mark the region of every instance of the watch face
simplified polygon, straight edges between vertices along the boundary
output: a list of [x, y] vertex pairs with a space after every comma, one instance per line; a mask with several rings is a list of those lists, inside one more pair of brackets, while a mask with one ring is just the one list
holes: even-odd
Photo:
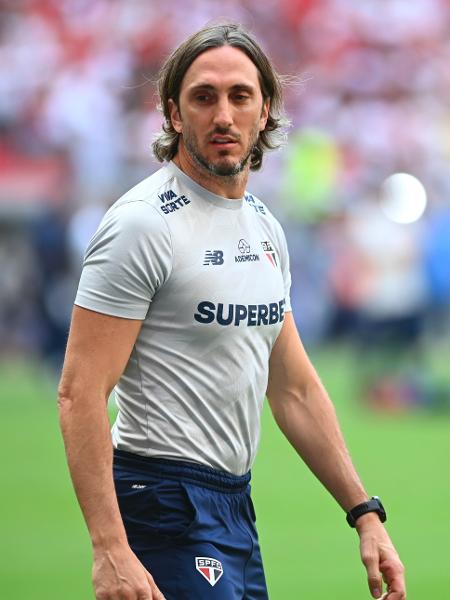
[[384, 507], [379, 497], [377, 496], [375, 496], [371, 499], [375, 500], [379, 508], [382, 512], [385, 516], [386, 515]]

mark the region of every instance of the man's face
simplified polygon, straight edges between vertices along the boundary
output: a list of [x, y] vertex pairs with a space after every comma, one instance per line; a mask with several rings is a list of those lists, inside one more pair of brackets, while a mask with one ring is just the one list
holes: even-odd
[[238, 174], [247, 166], [251, 153], [260, 133], [265, 127], [268, 115], [269, 102], [263, 100], [256, 66], [241, 50], [228, 46], [206, 50], [192, 62], [184, 77], [181, 88], [178, 106], [171, 100], [170, 104], [172, 124], [177, 132], [181, 134], [181, 143], [197, 168], [217, 176], [232, 176]]

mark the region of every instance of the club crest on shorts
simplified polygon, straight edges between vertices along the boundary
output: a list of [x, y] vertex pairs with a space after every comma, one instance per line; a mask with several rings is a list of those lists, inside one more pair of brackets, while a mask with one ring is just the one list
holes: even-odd
[[196, 570], [213, 586], [217, 583], [223, 574], [223, 568], [221, 562], [215, 559], [207, 557], [195, 557]]

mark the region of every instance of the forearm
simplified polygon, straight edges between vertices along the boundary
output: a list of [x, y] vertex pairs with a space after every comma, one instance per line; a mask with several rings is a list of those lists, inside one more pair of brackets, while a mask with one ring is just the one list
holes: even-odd
[[[267, 395], [275, 418], [280, 428], [311, 470], [330, 492], [346, 512], [355, 506], [367, 500], [368, 496], [353, 465], [340, 429], [334, 408], [322, 384], [303, 347], [291, 313], [287, 313], [283, 327], [271, 353]], [[374, 512], [363, 515], [357, 519], [356, 528], [360, 537], [361, 558], [367, 570], [370, 589], [374, 598], [380, 598], [382, 587], [381, 573], [388, 588], [387, 600], [405, 600], [405, 586], [402, 564], [383, 525]]]
[[84, 391], [78, 396], [73, 392], [65, 393], [61, 392], [59, 398], [59, 407], [60, 423], [65, 445], [69, 468], [76, 494], [90, 533], [94, 548], [99, 547], [108, 547], [127, 542], [124, 528], [116, 498], [112, 474], [112, 448], [109, 421], [106, 406], [106, 399], [89, 398], [88, 392]]
[[323, 386], [318, 378], [313, 378], [305, 385], [279, 387], [269, 397], [272, 410], [279, 427], [310, 469], [329, 491], [345, 511], [366, 500], [368, 496], [354, 467], [340, 429], [334, 408]]

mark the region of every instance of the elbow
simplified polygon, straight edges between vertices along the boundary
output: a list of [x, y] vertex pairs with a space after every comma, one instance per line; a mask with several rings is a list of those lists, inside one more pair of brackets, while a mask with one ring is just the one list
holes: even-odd
[[72, 408], [73, 402], [72, 396], [69, 394], [58, 391], [57, 401], [57, 405], [58, 411], [60, 415], [63, 413], [68, 412]]
[[274, 389], [269, 389], [267, 395], [272, 412], [277, 421], [280, 419], [289, 419], [289, 415], [296, 414], [302, 414], [306, 415], [312, 411], [318, 400], [324, 396], [324, 390], [323, 386], [318, 378], [312, 378], [307, 381], [298, 381], [289, 385], [279, 386]]
[[320, 380], [312, 379], [307, 381], [300, 380], [296, 380], [289, 382], [284, 381], [283, 383], [279, 382], [278, 385], [269, 386], [267, 393], [270, 402], [276, 404], [285, 404], [306, 405], [318, 392], [321, 387]]
[[76, 397], [79, 396], [79, 390], [77, 391], [77, 387], [74, 378], [69, 378], [64, 374], [64, 372], [58, 387], [57, 400], [57, 406], [61, 428], [64, 424], [68, 420], [73, 412], [76, 401]]
[[73, 409], [73, 396], [70, 391], [59, 388], [58, 392], [57, 401], [57, 406], [59, 418], [61, 429], [64, 429], [65, 424], [70, 417]]
[[293, 411], [296, 413], [304, 411], [307, 398], [303, 389], [295, 386], [283, 386], [285, 387], [274, 390], [268, 390], [267, 396], [268, 398], [271, 411], [278, 425], [283, 429], [283, 423], [288, 422]]

